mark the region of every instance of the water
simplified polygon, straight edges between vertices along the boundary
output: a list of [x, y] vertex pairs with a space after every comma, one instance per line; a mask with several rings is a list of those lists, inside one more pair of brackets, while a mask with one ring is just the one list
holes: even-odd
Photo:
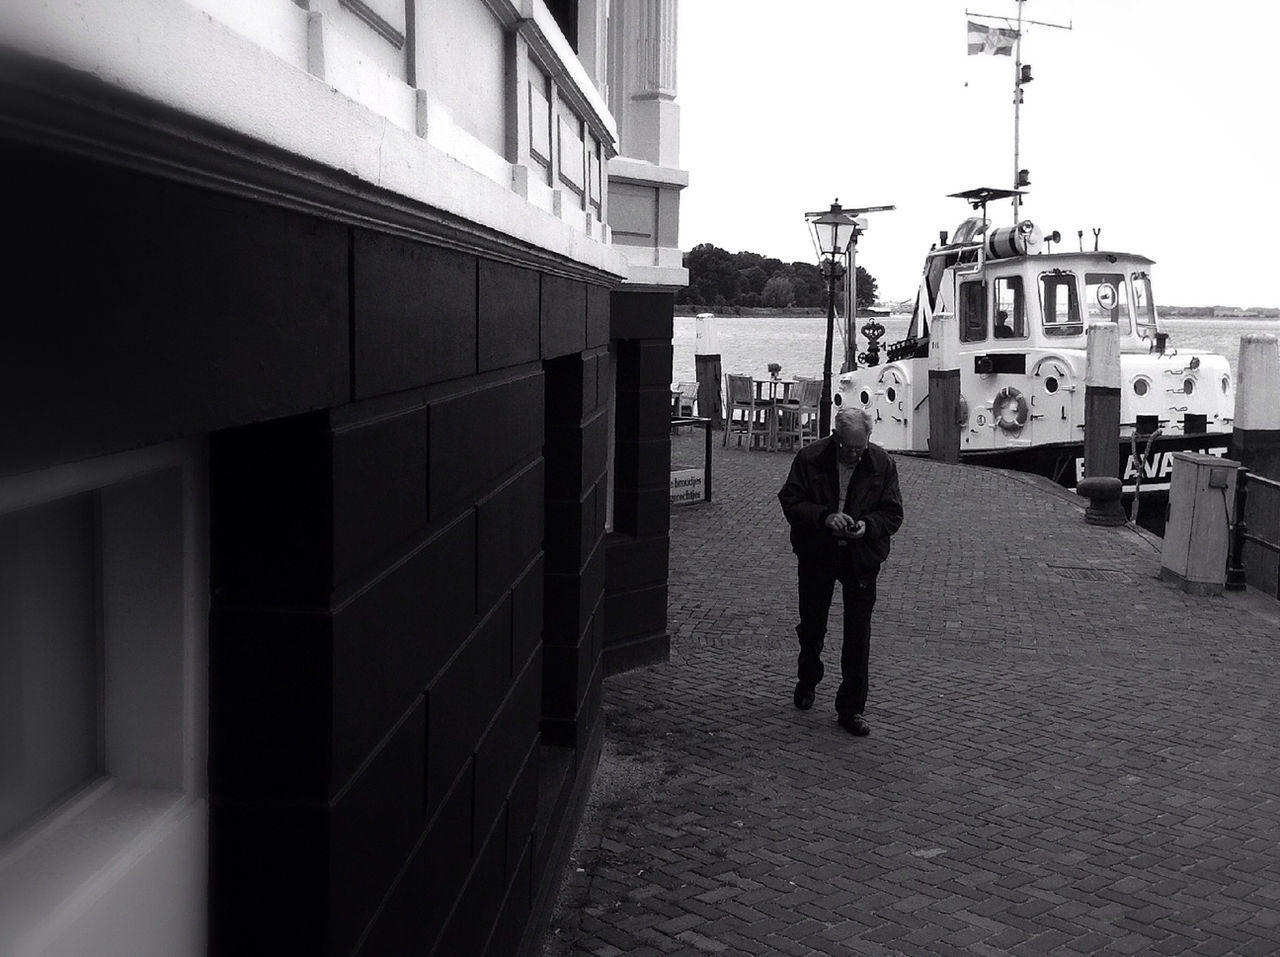
[[[783, 377], [820, 376], [823, 368], [826, 317], [726, 317], [715, 319], [723, 373], [743, 373], [766, 377], [769, 362], [781, 363]], [[1170, 346], [1180, 352], [1210, 352], [1224, 354], [1235, 376], [1241, 335], [1252, 333], [1268, 333], [1280, 336], [1280, 320], [1161, 319], [1162, 328], [1170, 334]], [[695, 382], [695, 318], [677, 316], [674, 321], [673, 350], [673, 382]], [[903, 317], [878, 320], [887, 328], [881, 344], [893, 343], [904, 337], [910, 319]], [[842, 345], [837, 328], [833, 349], [833, 371], [839, 370]], [[859, 350], [866, 348], [865, 338], [858, 334]]]

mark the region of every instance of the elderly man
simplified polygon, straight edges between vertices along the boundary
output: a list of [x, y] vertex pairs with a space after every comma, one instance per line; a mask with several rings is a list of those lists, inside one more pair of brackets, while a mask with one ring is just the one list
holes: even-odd
[[841, 681], [834, 703], [839, 725], [855, 736], [865, 736], [871, 730], [863, 715], [868, 692], [870, 621], [876, 598], [876, 577], [890, 550], [890, 539], [903, 522], [903, 510], [895, 461], [880, 447], [868, 442], [873, 422], [863, 410], [840, 409], [836, 415], [832, 434], [798, 451], [786, 482], [777, 495], [791, 528], [790, 540], [798, 561], [799, 605], [797, 682], [792, 696], [796, 709], [809, 710], [825, 670], [821, 658], [835, 582], [842, 584], [844, 608]]

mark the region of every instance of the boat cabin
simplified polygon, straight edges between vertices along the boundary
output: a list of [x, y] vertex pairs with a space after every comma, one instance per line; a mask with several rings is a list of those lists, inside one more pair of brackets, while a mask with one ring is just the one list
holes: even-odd
[[[1041, 231], [1029, 221], [988, 231], [985, 219], [975, 218], [962, 222], [951, 243], [932, 249], [927, 258], [907, 339], [863, 355], [868, 363], [839, 377], [836, 403], [864, 408], [874, 416], [876, 441], [891, 450], [928, 451], [928, 373], [930, 352], [957, 357], [961, 380], [961, 454], [1082, 442], [1088, 325], [1099, 322], [1117, 326], [1121, 369], [1121, 435], [1193, 434], [1231, 430], [1235, 387], [1224, 356], [1180, 353], [1169, 346], [1160, 325], [1152, 291], [1151, 260], [1143, 255], [1110, 251], [1043, 252]], [[933, 329], [935, 316], [954, 316], [953, 321]], [[952, 342], [939, 342], [938, 335], [950, 335]]]

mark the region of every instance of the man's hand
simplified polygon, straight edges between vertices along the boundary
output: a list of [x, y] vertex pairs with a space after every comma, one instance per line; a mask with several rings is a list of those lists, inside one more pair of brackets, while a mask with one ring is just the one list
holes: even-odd
[[852, 517], [842, 512], [836, 512], [827, 516], [825, 523], [828, 528], [836, 534], [841, 536], [845, 535], [851, 531], [856, 523]]
[[858, 539], [864, 536], [866, 531], [866, 522], [861, 520], [855, 520], [845, 513], [837, 512], [828, 516], [825, 521], [826, 526], [837, 536]]

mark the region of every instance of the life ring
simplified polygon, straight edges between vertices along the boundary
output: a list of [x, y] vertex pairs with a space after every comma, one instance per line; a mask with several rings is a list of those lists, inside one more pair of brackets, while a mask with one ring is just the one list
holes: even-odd
[[1029, 405], [1023, 393], [1012, 387], [1006, 387], [998, 392], [992, 404], [992, 411], [996, 426], [1007, 432], [1018, 432], [1025, 426], [1029, 418]]

